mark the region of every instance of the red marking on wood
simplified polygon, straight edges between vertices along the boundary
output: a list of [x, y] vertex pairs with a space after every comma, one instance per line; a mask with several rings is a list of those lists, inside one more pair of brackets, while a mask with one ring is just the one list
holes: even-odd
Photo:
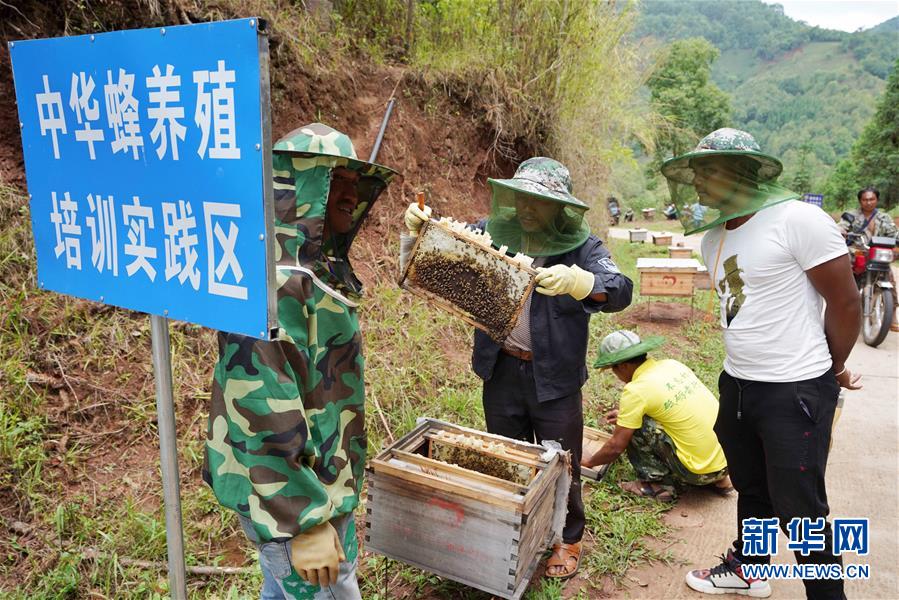
[[399, 534], [405, 537], [409, 537], [413, 536], [413, 532], [411, 527], [404, 525], [392, 524], [388, 526], [395, 534]]
[[474, 547], [466, 548], [464, 545], [448, 542], [445, 546], [447, 550], [454, 553], [467, 555], [477, 559], [488, 560], [490, 559], [481, 551]]
[[676, 284], [677, 280], [677, 278], [673, 276], [667, 275], [663, 277], [662, 276], [662, 280], [663, 284], [672, 286]]
[[463, 508], [459, 505], [450, 501], [449, 501], [433, 497], [428, 500], [428, 504], [435, 506], [454, 513], [455, 521], [455, 526], [460, 526], [465, 517], [465, 513]]

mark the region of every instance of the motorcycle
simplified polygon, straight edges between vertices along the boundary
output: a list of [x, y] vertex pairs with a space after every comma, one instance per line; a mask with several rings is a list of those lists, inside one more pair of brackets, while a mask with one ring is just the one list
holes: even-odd
[[[893, 250], [896, 246], [896, 240], [888, 237], [873, 237], [868, 240], [868, 236], [860, 231], [852, 231], [851, 226], [847, 236], [847, 244], [850, 248], [853, 275], [861, 293], [862, 309], [862, 334], [864, 342], [869, 346], [876, 347], [884, 341], [890, 329], [896, 305], [896, 291], [890, 280], [890, 265], [893, 259]], [[852, 225], [855, 219], [851, 213], [843, 213], [842, 218]]]

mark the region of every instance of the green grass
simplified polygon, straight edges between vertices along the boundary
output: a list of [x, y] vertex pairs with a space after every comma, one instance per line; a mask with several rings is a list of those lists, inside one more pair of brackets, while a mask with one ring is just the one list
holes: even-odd
[[[164, 570], [122, 565], [121, 558], [166, 562], [166, 552], [155, 426], [155, 407], [146, 316], [35, 290], [29, 224], [21, 192], [0, 185], [0, 303], [0, 491], [4, 502], [0, 514], [5, 522], [22, 521], [32, 528], [31, 535], [11, 534], [0, 538], [0, 596], [15, 598], [80, 598], [95, 595], [120, 598], [165, 597], [169, 588]], [[399, 290], [386, 278], [368, 291], [361, 314], [365, 339], [368, 429], [371, 454], [411, 429], [419, 416], [429, 416], [483, 429], [480, 382], [469, 368], [471, 331], [467, 325]], [[190, 325], [172, 324], [171, 332], [176, 389], [185, 545], [188, 564], [255, 565], [254, 553], [230, 512], [222, 509], [200, 478], [209, 381], [215, 352], [213, 332]], [[585, 485], [589, 549], [582, 563], [587, 581], [599, 586], [606, 577], [620, 583], [633, 565], [668, 560], [646, 540], [668, 534], [660, 516], [667, 507], [627, 496], [618, 489], [617, 482], [634, 478], [630, 465], [620, 459], [603, 483]], [[399, 591], [420, 597], [487, 598], [484, 594], [391, 561], [388, 565], [388, 595], [383, 595], [385, 558], [363, 554], [359, 574], [365, 597], [374, 600], [393, 596]], [[672, 336], [686, 341], [669, 346], [712, 387], [722, 355], [720, 338], [713, 326], [698, 320], [677, 327]], [[221, 577], [188, 577], [191, 598], [243, 598], [257, 595], [262, 579], [256, 574]], [[603, 411], [614, 406], [622, 385], [609, 373], [592, 370], [584, 393], [586, 422], [599, 425]], [[665, 248], [612, 241], [610, 247], [621, 270], [634, 278], [637, 256], [664, 256]], [[598, 314], [591, 321], [590, 363], [602, 336], [620, 326], [621, 315]], [[560, 583], [544, 581], [529, 590], [526, 598], [537, 600], [562, 597]], [[578, 592], [585, 599], [595, 592], [586, 583]], [[97, 559], [86, 556], [88, 548], [97, 553]]]

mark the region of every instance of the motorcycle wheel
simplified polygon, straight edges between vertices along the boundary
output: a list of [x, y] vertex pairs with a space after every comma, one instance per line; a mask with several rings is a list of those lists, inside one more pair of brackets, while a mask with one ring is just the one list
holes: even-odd
[[869, 313], [863, 316], [862, 331], [864, 342], [871, 347], [876, 347], [881, 344], [889, 333], [895, 307], [894, 289], [881, 289], [869, 284], [863, 291], [863, 295], [870, 294], [869, 309]]

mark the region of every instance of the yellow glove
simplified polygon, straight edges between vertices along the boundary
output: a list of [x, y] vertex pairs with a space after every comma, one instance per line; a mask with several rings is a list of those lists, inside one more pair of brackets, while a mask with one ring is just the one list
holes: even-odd
[[582, 300], [589, 295], [593, 288], [595, 281], [594, 274], [575, 265], [569, 266], [559, 264], [546, 268], [539, 268], [535, 279], [537, 286], [536, 291], [542, 294], [552, 296], [568, 294], [577, 300]]
[[338, 576], [339, 562], [347, 560], [337, 532], [330, 522], [326, 522], [313, 527], [291, 539], [291, 563], [299, 576], [311, 584], [326, 587], [332, 585], [337, 582]]
[[424, 222], [428, 220], [432, 213], [431, 207], [425, 205], [423, 210], [419, 208], [417, 203], [411, 203], [405, 212], [404, 217], [404, 222], [411, 236], [417, 236]]

